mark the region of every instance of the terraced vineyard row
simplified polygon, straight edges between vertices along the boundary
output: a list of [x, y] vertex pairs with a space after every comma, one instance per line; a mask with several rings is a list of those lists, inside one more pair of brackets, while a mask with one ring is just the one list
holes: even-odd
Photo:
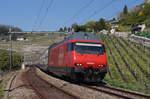
[[[141, 57], [144, 61], [148, 62], [149, 65], [150, 63], [150, 61], [148, 61], [150, 58], [150, 50], [149, 52], [150, 49], [147, 49], [143, 46], [139, 44], [137, 44], [129, 40], [126, 40], [122, 38], [119, 38], [127, 44], [125, 45], [129, 44], [129, 46], [133, 51], [134, 49], [134, 52], [138, 53], [139, 57]], [[144, 54], [143, 55], [143, 53], [144, 53]]]
[[145, 47], [144, 47], [132, 42], [120, 37], [116, 37], [112, 35], [106, 35], [100, 34], [102, 40], [104, 41], [106, 49], [107, 56], [108, 62], [108, 72], [109, 72], [105, 79], [108, 82], [112, 85], [123, 88], [139, 91], [146, 93], [150, 93], [150, 63], [149, 61], [150, 59], [147, 54], [149, 54], [148, 50], [150, 49]]
[[[134, 44], [134, 48], [135, 47], [141, 51], [143, 53], [147, 53], [145, 55], [150, 58], [150, 47], [143, 46], [142, 44], [137, 43], [133, 42], [128, 39], [126, 40], [129, 44], [130, 42], [133, 46]], [[124, 40], [123, 37], [122, 40]]]
[[[120, 44], [121, 40], [120, 41], [118, 40], [117, 40], [121, 46], [122, 47], [123, 47], [126, 52], [132, 60], [134, 63], [135, 65], [136, 63], [136, 65], [140, 70], [143, 74], [144, 72], [144, 74], [148, 79], [149, 77], [149, 73], [145, 70], [146, 68], [147, 70], [146, 65], [142, 60], [143, 59], [141, 59], [137, 56], [137, 52], [136, 54], [132, 49], [129, 48], [131, 47], [127, 47], [125, 46], [129, 46], [122, 43], [121, 42]], [[143, 63], [143, 64], [142, 65], [142, 63]], [[144, 67], [145, 65], [145, 68]]]

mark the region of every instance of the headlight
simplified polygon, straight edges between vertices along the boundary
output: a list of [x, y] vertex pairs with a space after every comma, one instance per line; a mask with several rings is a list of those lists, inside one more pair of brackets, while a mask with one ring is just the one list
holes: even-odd
[[100, 67], [104, 67], [104, 65], [97, 65]]
[[83, 65], [79, 63], [75, 63], [75, 66], [81, 66]]

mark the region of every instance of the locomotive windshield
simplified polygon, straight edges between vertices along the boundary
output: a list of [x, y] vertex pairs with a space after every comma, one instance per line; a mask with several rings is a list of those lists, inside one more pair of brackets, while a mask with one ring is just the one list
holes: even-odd
[[90, 54], [98, 54], [96, 55], [104, 54], [105, 50], [104, 51], [104, 46], [102, 44], [96, 43], [75, 43], [75, 48], [74, 48], [77, 53], [85, 54], [83, 53]]
[[104, 45], [100, 44], [101, 43], [96, 43], [82, 42], [78, 42], [74, 43], [69, 43], [67, 44], [68, 48], [67, 46], [67, 51], [75, 50], [77, 54], [78, 53], [85, 54], [83, 53], [90, 54], [95, 54], [99, 55], [104, 54], [105, 50]]
[[74, 44], [74, 50], [78, 53], [85, 54], [83, 53], [90, 54], [98, 54], [96, 55], [104, 54], [105, 50], [104, 47], [105, 46], [99, 43], [84, 43], [78, 42]]

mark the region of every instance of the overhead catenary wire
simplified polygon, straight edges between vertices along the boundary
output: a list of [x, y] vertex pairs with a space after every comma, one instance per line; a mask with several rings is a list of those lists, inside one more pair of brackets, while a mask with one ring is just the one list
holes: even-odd
[[100, 8], [96, 11], [95, 11], [89, 16], [80, 23], [81, 24], [83, 24], [86, 20], [90, 19], [94, 16], [101, 12], [106, 8], [113, 4], [115, 2], [113, 1], [118, 1], [116, 0], [112, 0], [106, 4], [102, 7]]
[[32, 31], [34, 30], [35, 27], [36, 29], [36, 24], [37, 24], [41, 14], [43, 8], [46, 0], [42, 0], [42, 2], [39, 10], [36, 17]]
[[[72, 15], [74, 16], [72, 16], [67, 20], [64, 22], [62, 26], [64, 26], [75, 18], [80, 14], [78, 13], [81, 13], [91, 5], [95, 0], [91, 0], [88, 2], [83, 6], [74, 14]], [[59, 29], [59, 26], [58, 27]]]
[[55, 0], [51, 0], [49, 3], [47, 9], [46, 7], [46, 11], [43, 17], [40, 21], [38, 27], [39, 29], [40, 27], [44, 21], [45, 20], [50, 8], [51, 8], [54, 1]]

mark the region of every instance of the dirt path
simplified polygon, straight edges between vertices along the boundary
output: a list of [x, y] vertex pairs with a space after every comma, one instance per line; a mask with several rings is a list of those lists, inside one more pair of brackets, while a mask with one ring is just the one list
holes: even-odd
[[30, 86], [26, 81], [24, 78], [24, 73], [25, 75], [26, 71], [22, 71], [22, 72], [17, 73], [17, 75], [12, 78], [14, 79], [11, 79], [10, 83], [9, 83], [7, 88], [5, 88], [9, 91], [6, 91], [7, 96], [4, 97], [4, 99], [7, 99], [8, 97], [12, 99], [40, 99], [38, 95], [36, 93]]

